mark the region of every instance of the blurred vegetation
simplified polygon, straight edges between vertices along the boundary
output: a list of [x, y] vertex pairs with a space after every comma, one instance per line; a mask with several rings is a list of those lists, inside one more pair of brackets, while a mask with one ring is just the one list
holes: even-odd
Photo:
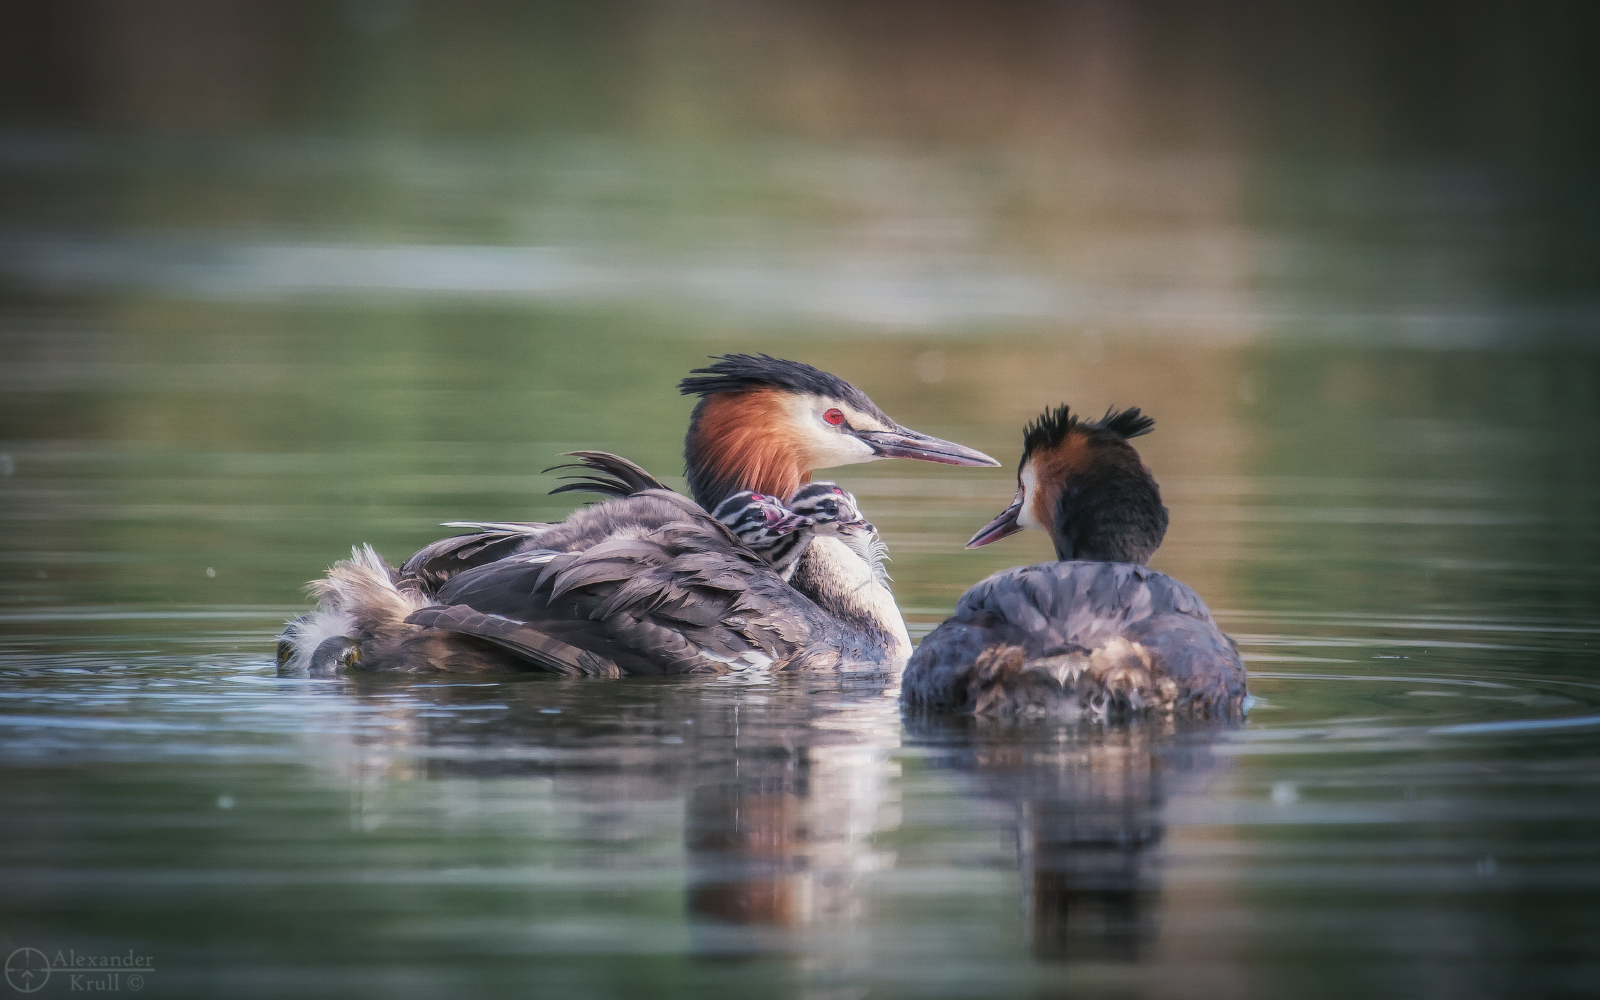
[[341, 3], [169, 0], [131, 6], [110, 0], [25, 0], [0, 13], [0, 118], [116, 129], [407, 131], [446, 135], [551, 133], [618, 134], [657, 141], [767, 136], [808, 142], [871, 141], [1133, 152], [1224, 150], [1321, 158], [1514, 156], [1589, 160], [1600, 148], [1600, 101], [1589, 56], [1600, 33], [1600, 14], [1586, 5], [1437, 0], [1296, 4], [1241, 0], [1202, 4], [1155, 0], [1134, 4], [1031, 0], [781, 4], [699, 0], [588, 4], [345, 0]]
[[[1385, 603], [1413, 566], [1405, 601], [1449, 600], [1462, 525], [1422, 527], [1406, 518], [1476, 518], [1474, 579], [1495, 579], [1495, 600], [1591, 593], [1592, 543], [1578, 512], [1591, 496], [1599, 207], [1588, 170], [1600, 142], [1600, 88], [1589, 85], [1600, 18], [1585, 7], [1428, 2], [1406, 4], [1146, 3], [509, 3], [24, 0], [0, 7], [0, 412], [14, 475], [0, 481], [11, 593], [24, 600], [295, 602], [298, 584], [357, 540], [400, 558], [447, 519], [562, 517], [542, 470], [570, 447], [611, 448], [675, 476], [688, 404], [672, 385], [708, 353], [755, 349], [805, 359], [854, 379], [903, 422], [1012, 458], [1017, 427], [1048, 403], [1143, 405], [1162, 422], [1145, 446], [1175, 513], [1161, 562], [1222, 606], [1323, 599]], [[901, 602], [931, 620], [981, 573], [1048, 553], [1037, 539], [967, 554], [958, 545], [1008, 492], [1009, 475], [889, 463], [829, 473], [856, 488], [895, 546]]]

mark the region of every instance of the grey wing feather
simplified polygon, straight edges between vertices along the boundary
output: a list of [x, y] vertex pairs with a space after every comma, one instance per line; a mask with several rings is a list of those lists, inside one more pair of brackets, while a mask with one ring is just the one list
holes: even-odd
[[437, 591], [456, 575], [474, 567], [491, 563], [515, 553], [530, 542], [532, 535], [527, 529], [540, 526], [530, 525], [505, 526], [442, 539], [424, 547], [409, 558], [400, 570], [397, 585], [432, 594]]
[[467, 521], [441, 522], [442, 527], [469, 528], [479, 532], [499, 532], [529, 535], [539, 535], [555, 526], [549, 522], [489, 522]]
[[437, 643], [453, 633], [482, 640], [530, 664], [561, 673], [717, 672], [771, 663], [786, 668], [844, 664], [855, 670], [886, 667], [881, 648], [869, 648], [784, 581], [688, 497], [652, 486], [625, 498], [580, 510], [566, 521], [532, 533], [516, 523], [436, 543], [408, 561], [408, 568], [434, 573], [436, 607], [417, 612], [410, 620]]
[[659, 564], [669, 558], [669, 554], [661, 545], [635, 539], [618, 539], [595, 546], [579, 554], [579, 558], [568, 562], [556, 573], [550, 595], [551, 599], [559, 598], [572, 589], [609, 581], [627, 580], [637, 575], [642, 567]]
[[[624, 515], [630, 506], [653, 513], [654, 530], [636, 519], [626, 537], [613, 537], [578, 552], [531, 551], [459, 574], [438, 594], [441, 604], [462, 605], [603, 656], [631, 672], [686, 672], [719, 671], [792, 657], [802, 645], [838, 643], [840, 629], [814, 605], [788, 587], [764, 563], [728, 546], [724, 528], [684, 497], [652, 491], [628, 499], [589, 510], [598, 518]], [[557, 535], [542, 536], [540, 541], [559, 541]], [[497, 633], [507, 633], [506, 625], [493, 625]]]
[[436, 607], [420, 609], [406, 619], [409, 624], [478, 637], [525, 658], [532, 663], [556, 673], [580, 676], [621, 676], [616, 664], [587, 650], [570, 645], [525, 624], [496, 616], [486, 615], [464, 606]]

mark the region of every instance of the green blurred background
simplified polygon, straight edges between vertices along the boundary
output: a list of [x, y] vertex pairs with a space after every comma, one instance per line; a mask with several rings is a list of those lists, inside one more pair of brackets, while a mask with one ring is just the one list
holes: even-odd
[[[813, 362], [857, 381], [899, 420], [1012, 458], [1021, 423], [1050, 403], [1142, 405], [1161, 422], [1145, 448], [1175, 510], [1162, 562], [1227, 608], [1338, 593], [1354, 606], [1481, 597], [1586, 606], [1592, 599], [1597, 299], [1599, 96], [1591, 63], [1600, 17], [1588, 6], [1495, 4], [1059, 3], [293, 3], [12, 2], [0, 8], [0, 376], [7, 592], [18, 602], [296, 604], [299, 585], [356, 540], [401, 558], [449, 518], [561, 517], [541, 470], [569, 447], [612, 448], [672, 476], [688, 406], [672, 385], [708, 353], [754, 349]], [[902, 604], [931, 622], [982, 572], [1048, 553], [1040, 541], [963, 554], [958, 545], [1009, 494], [1008, 475], [889, 464], [841, 470], [895, 546]], [[1426, 566], [1429, 522], [1482, 524], [1478, 560]], [[1239, 555], [1287, 547], [1298, 554], [1235, 573]]]

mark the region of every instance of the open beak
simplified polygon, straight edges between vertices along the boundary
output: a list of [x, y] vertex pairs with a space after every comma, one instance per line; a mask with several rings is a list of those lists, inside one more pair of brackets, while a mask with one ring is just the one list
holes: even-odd
[[802, 528], [810, 526], [814, 523], [811, 518], [798, 514], [790, 513], [781, 520], [768, 526], [768, 530], [773, 534], [779, 536], [784, 536]]
[[854, 431], [855, 435], [870, 446], [878, 456], [886, 458], [905, 458], [958, 466], [995, 467], [1001, 464], [990, 456], [970, 448], [905, 428], [897, 428], [890, 431]]
[[1019, 489], [1013, 501], [1004, 511], [976, 533], [966, 545], [968, 549], [976, 548], [1023, 530], [1018, 521], [1024, 499], [1024, 491]]

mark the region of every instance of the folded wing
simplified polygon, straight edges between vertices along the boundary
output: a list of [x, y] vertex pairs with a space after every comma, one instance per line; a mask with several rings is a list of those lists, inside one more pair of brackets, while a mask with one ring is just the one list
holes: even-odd
[[870, 654], [841, 644], [838, 625], [805, 598], [795, 593], [760, 559], [686, 497], [653, 490], [581, 512], [563, 524], [516, 538], [505, 530], [482, 532], [453, 548], [436, 542], [434, 559], [468, 557], [504, 544], [513, 552], [450, 575], [434, 594], [435, 605], [410, 615], [409, 624], [485, 640], [537, 667], [565, 674], [715, 673], [752, 667], [800, 668], [820, 658], [870, 658]]

